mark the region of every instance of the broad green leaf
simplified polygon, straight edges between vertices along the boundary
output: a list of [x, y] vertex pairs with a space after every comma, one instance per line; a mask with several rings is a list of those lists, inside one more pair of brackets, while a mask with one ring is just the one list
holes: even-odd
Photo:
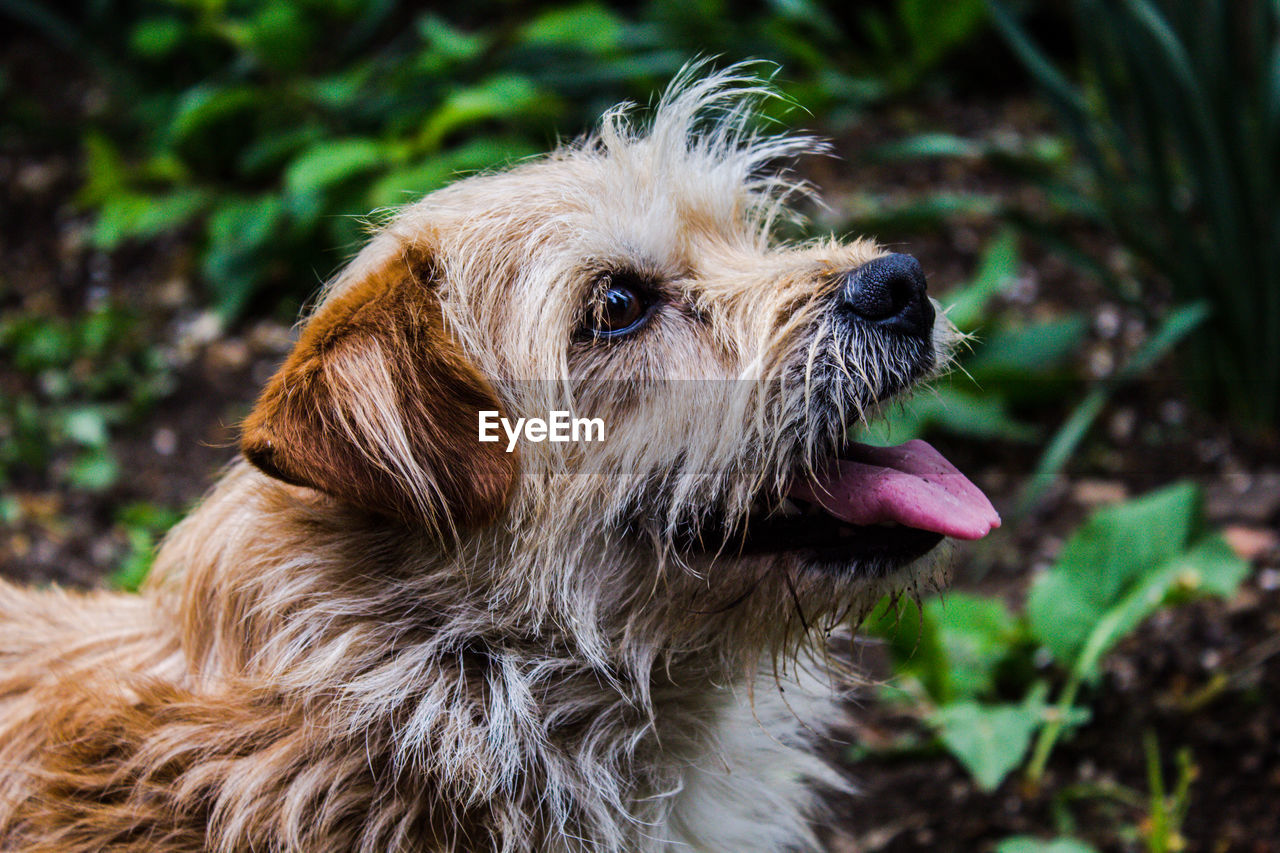
[[1234, 595], [1240, 585], [1249, 574], [1251, 569], [1249, 563], [1238, 556], [1220, 535], [1211, 535], [1203, 538], [1189, 551], [1174, 560], [1174, 564], [1177, 572], [1175, 593], [1198, 593], [1226, 598]]
[[856, 430], [856, 441], [881, 446], [897, 445], [905, 441], [923, 436], [932, 420], [933, 408], [925, 397], [920, 397], [904, 401], [885, 411], [874, 421]]
[[280, 199], [272, 193], [255, 198], [239, 199], [234, 198], [223, 201], [210, 214], [207, 229], [212, 251], [235, 250], [258, 247], [271, 238], [283, 213], [283, 205]]
[[1098, 663], [1118, 641], [1127, 635], [1151, 614], [1178, 595], [1212, 594], [1225, 597], [1232, 594], [1249, 571], [1249, 565], [1233, 553], [1221, 537], [1208, 537], [1191, 549], [1170, 559], [1140, 578], [1130, 591], [1099, 617], [1073, 667], [1073, 672], [1082, 679], [1091, 680], [1098, 676]]
[[438, 60], [445, 60], [451, 63], [469, 60], [481, 54], [491, 42], [491, 38], [483, 32], [468, 32], [458, 28], [443, 18], [433, 14], [429, 14], [420, 18], [417, 23], [418, 32], [429, 48], [431, 55]]
[[972, 382], [965, 377], [957, 376], [950, 383], [941, 385], [933, 392], [925, 391], [905, 404], [907, 408], [919, 407], [919, 416], [927, 423], [957, 435], [982, 439], [999, 439], [1020, 442], [1032, 441], [1036, 436], [1035, 428], [1017, 421], [1009, 412], [1003, 397], [998, 390], [977, 388], [973, 392], [965, 390], [965, 386], [973, 387]]
[[971, 701], [964, 701], [939, 707], [930, 717], [930, 723], [937, 728], [940, 737], [947, 748], [967, 769], [981, 789], [985, 791], [996, 790], [1007, 775], [1020, 765], [1030, 745], [1032, 735], [1042, 722], [1042, 709], [1032, 705], [986, 705]]
[[210, 214], [207, 230], [207, 242], [202, 269], [205, 280], [217, 298], [219, 311], [226, 317], [234, 317], [249, 299], [262, 274], [259, 266], [262, 250], [281, 232], [285, 209], [282, 200], [273, 193], [254, 198], [226, 200]]
[[945, 656], [948, 696], [952, 699], [972, 699], [991, 692], [996, 670], [1017, 640], [1019, 632], [1018, 622], [1001, 600], [957, 592], [953, 592], [927, 600], [924, 605], [924, 619], [935, 625], [941, 652]]
[[311, 196], [331, 186], [361, 173], [372, 170], [383, 162], [384, 156], [383, 149], [376, 140], [362, 138], [348, 138], [320, 142], [307, 150], [293, 160], [286, 171], [284, 180], [286, 189], [292, 196], [303, 197]]
[[538, 112], [550, 104], [549, 98], [537, 89], [529, 79], [521, 76], [504, 74], [494, 76], [475, 86], [455, 91], [429, 118], [421, 134], [421, 145], [428, 150], [436, 150], [448, 134], [462, 127], [490, 119], [509, 119]]
[[1074, 314], [1065, 317], [1023, 327], [1002, 328], [980, 336], [982, 340], [975, 355], [965, 362], [965, 369], [982, 385], [1009, 380], [1026, 382], [1030, 375], [1047, 371], [1060, 367], [1083, 343], [1088, 323], [1082, 315]]
[[143, 239], [185, 225], [205, 208], [209, 197], [203, 190], [189, 187], [156, 197], [122, 192], [113, 196], [101, 207], [91, 235], [92, 242], [99, 248], [112, 249], [129, 239]]
[[258, 3], [256, 11], [238, 31], [242, 45], [262, 64], [277, 71], [292, 71], [300, 67], [310, 52], [314, 36], [315, 16], [302, 13], [293, 3], [283, 2]]
[[933, 702], [943, 703], [950, 699], [946, 658], [939, 640], [936, 625], [930, 620], [923, 618], [915, 600], [909, 598], [897, 599], [886, 597], [873, 610], [862, 626], [865, 633], [885, 639], [895, 662], [895, 673], [916, 679]]
[[975, 387], [967, 377], [955, 375], [934, 388], [923, 391], [890, 410], [860, 431], [858, 441], [879, 445], [891, 445], [922, 436], [936, 428], [958, 435], [982, 439], [997, 439], [1019, 442], [1033, 441], [1037, 434], [1034, 427], [1021, 423], [1010, 414], [1002, 395], [995, 390], [988, 391]]
[[550, 9], [537, 16], [524, 28], [521, 43], [533, 46], [555, 46], [601, 54], [617, 51], [623, 45], [626, 23], [612, 11], [598, 3], [588, 2], [563, 8]]
[[269, 174], [274, 178], [282, 164], [297, 155], [299, 151], [313, 147], [325, 137], [324, 131], [316, 124], [307, 124], [297, 127], [291, 127], [285, 130], [263, 134], [245, 147], [238, 158], [237, 166], [242, 174], [251, 175], [258, 173]]
[[111, 587], [135, 593], [147, 577], [154, 559], [156, 543], [165, 532], [180, 520], [180, 513], [170, 508], [143, 502], [126, 505], [117, 516], [117, 529], [122, 529], [129, 546], [129, 551], [116, 571], [108, 578]]
[[1198, 499], [1194, 485], [1184, 482], [1136, 500], [1099, 510], [1075, 532], [1063, 548], [1053, 568], [1035, 582], [1028, 596], [1027, 611], [1033, 633], [1065, 666], [1074, 661], [1103, 616], [1128, 595], [1133, 584], [1184, 550], [1197, 519]]
[[401, 205], [450, 182], [461, 174], [491, 168], [534, 153], [534, 147], [522, 140], [497, 137], [480, 137], [448, 151], [430, 156], [404, 167], [389, 172], [374, 183], [368, 194], [368, 207], [375, 208]]
[[79, 191], [78, 200], [85, 205], [101, 204], [119, 193], [124, 192], [127, 185], [129, 173], [123, 158], [114, 143], [99, 132], [89, 132], [85, 138], [85, 157], [84, 161], [85, 175], [85, 183]]
[[1060, 838], [1049, 840], [1043, 840], [1028, 836], [1015, 836], [1002, 841], [995, 847], [995, 853], [1097, 853], [1097, 849], [1089, 844], [1072, 838]]

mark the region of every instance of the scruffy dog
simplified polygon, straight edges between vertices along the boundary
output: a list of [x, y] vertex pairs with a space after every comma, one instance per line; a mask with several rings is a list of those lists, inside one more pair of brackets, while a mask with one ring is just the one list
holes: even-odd
[[[779, 246], [773, 230], [799, 186], [776, 165], [819, 146], [809, 138], [753, 134], [752, 105], [768, 92], [737, 70], [679, 79], [643, 127], [626, 107], [610, 112], [592, 137], [501, 173], [470, 177], [401, 210], [331, 284], [244, 426], [242, 454], [198, 509], [167, 537], [142, 596], [0, 588], [0, 843], [18, 851], [584, 851], [813, 849], [816, 789], [842, 782], [808, 747], [837, 706], [824, 663], [825, 634], [883, 594], [925, 576], [913, 563], [945, 536], [978, 538], [999, 521], [981, 492], [922, 441], [880, 450], [847, 442], [848, 428], [945, 362], [953, 333], [928, 298], [918, 263], [865, 241]], [[605, 441], [553, 443], [526, 429], [518, 442], [479, 440], [478, 418], [539, 418], [557, 410], [602, 422]]]

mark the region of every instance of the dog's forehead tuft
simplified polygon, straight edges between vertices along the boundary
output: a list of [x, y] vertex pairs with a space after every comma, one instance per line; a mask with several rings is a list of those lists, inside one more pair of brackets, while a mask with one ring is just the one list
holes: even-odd
[[622, 104], [606, 114], [596, 132], [540, 158], [501, 172], [472, 177], [440, 190], [403, 212], [400, 225], [431, 218], [452, 223], [439, 232], [470, 243], [466, 251], [520, 244], [521, 253], [546, 248], [559, 252], [579, 236], [584, 242], [630, 247], [656, 261], [689, 252], [688, 241], [707, 237], [759, 248], [768, 245], [774, 222], [795, 216], [789, 203], [810, 189], [787, 170], [799, 155], [825, 151], [825, 145], [809, 136], [762, 133], [761, 103], [777, 94], [739, 65], [705, 77], [696, 66], [676, 80], [647, 119], [634, 105]]

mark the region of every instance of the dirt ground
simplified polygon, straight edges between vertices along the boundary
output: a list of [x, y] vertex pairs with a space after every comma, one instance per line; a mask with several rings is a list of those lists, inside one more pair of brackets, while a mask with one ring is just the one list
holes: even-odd
[[[840, 822], [832, 846], [841, 851], [985, 850], [1009, 834], [1053, 835], [1064, 828], [1062, 803], [1071, 802], [1076, 834], [1107, 850], [1141, 849], [1123, 830], [1141, 820], [1142, 809], [1087, 795], [1117, 784], [1146, 790], [1141, 734], [1153, 729], [1167, 757], [1187, 746], [1198, 769], [1185, 831], [1188, 851], [1280, 851], [1280, 485], [1280, 461], [1273, 447], [1249, 445], [1188, 401], [1173, 372], [1166, 370], [1120, 394], [1091, 439], [1036, 513], [979, 545], [954, 548], [954, 585], [1019, 601], [1033, 575], [1047, 566], [1071, 529], [1094, 507], [1187, 476], [1204, 485], [1209, 519], [1257, 569], [1235, 600], [1203, 603], [1158, 615], [1108, 659], [1105, 678], [1090, 700], [1094, 719], [1054, 753], [1047, 781], [1038, 792], [1024, 791], [1016, 777], [994, 794], [980, 794], [953, 760], [936, 751], [882, 751], [875, 749], [921, 729], [916, 718], [863, 701], [852, 703], [845, 740], [870, 748], [872, 757], [851, 763], [841, 742], [829, 747], [861, 789], [857, 798], [834, 803]], [[108, 300], [130, 307], [167, 361], [174, 391], [142, 418], [111, 434], [126, 474], [105, 493], [68, 490], [56, 478], [61, 458], [42, 470], [16, 470], [2, 489], [16, 499], [17, 516], [0, 523], [0, 573], [23, 582], [97, 585], [130, 547], [117, 519], [117, 507], [135, 500], [182, 508], [196, 502], [234, 452], [235, 425], [292, 340], [288, 318], [254, 318], [226, 330], [200, 308], [191, 247], [182, 234], [106, 255], [90, 248], [87, 215], [73, 203], [80, 178], [75, 140], [33, 143], [7, 139], [0, 154], [0, 311], [74, 316]], [[886, 113], [837, 142], [842, 159], [807, 166], [835, 213], [856, 193], [895, 197], [940, 191], [980, 191], [1015, 198], [1025, 191], [1001, 175], [967, 164], [859, 166], [858, 153], [874, 143], [922, 127], [972, 134], [1036, 132], [1043, 120], [1025, 102], [926, 105]], [[1029, 246], [1023, 276], [999, 308], [1039, 316], [1083, 305], [1095, 322], [1081, 360], [1114, 358], [1132, 343], [1124, 311], [1062, 261]], [[938, 229], [887, 238], [921, 258], [937, 292], [968, 277], [993, 224], [960, 218]], [[935, 442], [1005, 509], [1037, 458], [1037, 446], [1010, 447], [943, 437]], [[874, 643], [861, 643], [858, 660], [871, 681], [890, 676], [883, 655]], [[31, 380], [0, 363], [0, 393], [12, 393]]]

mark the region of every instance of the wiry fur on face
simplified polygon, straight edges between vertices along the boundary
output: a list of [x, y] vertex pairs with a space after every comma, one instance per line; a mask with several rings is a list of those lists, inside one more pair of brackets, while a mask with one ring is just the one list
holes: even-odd
[[[467, 178], [400, 211], [331, 285], [245, 427], [245, 457], [164, 544], [143, 605], [108, 596], [75, 604], [98, 615], [1, 629], [0, 759], [15, 769], [0, 788], [0, 838], [31, 849], [105, 849], [164, 838], [170, 849], [642, 850], [680, 843], [711, 851], [811, 847], [812, 782], [840, 783], [803, 745], [829, 713], [797, 689], [789, 706], [774, 682], [812, 684], [827, 630], [910, 578], [872, 558], [837, 566], [796, 553], [742, 555], [730, 535], [712, 546], [696, 541], [780, 508], [788, 481], [813, 472], [878, 403], [932, 372], [946, 356], [950, 334], [940, 318], [931, 339], [909, 339], [834, 320], [832, 302], [841, 278], [884, 252], [869, 241], [778, 245], [773, 230], [802, 188], [778, 164], [822, 147], [808, 137], [754, 135], [752, 105], [769, 92], [731, 71], [703, 78], [685, 75], [642, 128], [627, 107], [609, 113], [595, 136], [504, 172]], [[596, 445], [522, 444], [516, 454], [476, 440], [476, 410], [495, 409], [512, 418], [565, 409], [606, 422], [609, 438]], [[620, 276], [640, 283], [652, 303], [646, 324], [618, 340], [582, 335], [604, 283]], [[76, 638], [78, 622], [118, 643], [115, 658]], [[36, 675], [25, 663], [38, 645], [57, 661], [60, 675]], [[2, 591], [16, 621], [32, 594]], [[122, 634], [112, 614], [142, 625]]]

